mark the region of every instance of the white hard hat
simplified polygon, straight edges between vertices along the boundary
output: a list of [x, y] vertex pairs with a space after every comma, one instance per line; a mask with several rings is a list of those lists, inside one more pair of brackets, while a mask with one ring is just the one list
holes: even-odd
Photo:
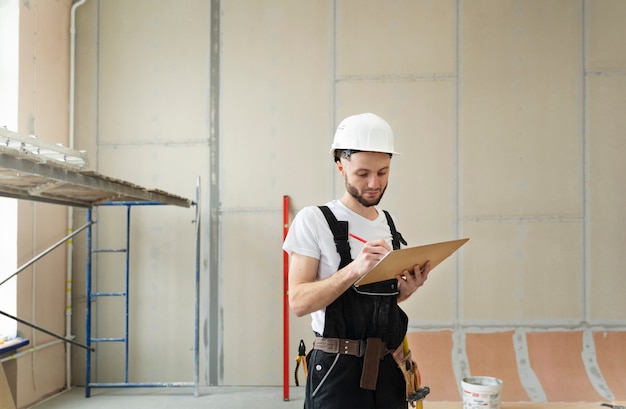
[[338, 125], [330, 151], [332, 157], [336, 150], [348, 150], [378, 152], [393, 154], [398, 154], [394, 149], [394, 137], [393, 132], [389, 124], [382, 118], [372, 113], [364, 113], [350, 116], [346, 118]]

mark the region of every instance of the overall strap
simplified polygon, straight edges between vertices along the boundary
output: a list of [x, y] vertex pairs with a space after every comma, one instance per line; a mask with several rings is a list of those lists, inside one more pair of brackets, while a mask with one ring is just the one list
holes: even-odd
[[397, 231], [395, 225], [391, 216], [386, 210], [383, 210], [387, 220], [387, 222], [390, 228], [392, 237], [392, 246], [394, 250], [400, 249], [401, 245], [399, 244], [401, 243], [406, 246], [408, 244], [402, 236], [400, 232]]
[[[340, 268], [344, 267], [352, 261], [348, 239], [348, 221], [338, 221], [332, 211], [326, 206], [318, 206], [325, 217], [333, 235], [336, 248], [341, 257]], [[407, 246], [407, 243], [399, 231], [398, 232], [391, 216], [386, 210], [383, 210], [392, 236], [392, 246], [394, 250], [400, 249], [402, 244]]]
[[337, 251], [341, 258], [339, 269], [343, 268], [352, 261], [350, 246], [348, 242], [348, 221], [338, 221], [332, 211], [326, 206], [318, 206], [324, 215], [331, 230], [332, 231]]

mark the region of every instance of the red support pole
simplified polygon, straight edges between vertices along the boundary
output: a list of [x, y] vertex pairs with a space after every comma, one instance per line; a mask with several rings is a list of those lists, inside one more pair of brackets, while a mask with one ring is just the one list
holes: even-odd
[[[283, 324], [283, 397], [284, 401], [289, 401], [289, 366], [290, 361], [289, 356], [289, 313], [288, 290], [288, 268], [289, 258], [287, 252], [283, 251]], [[286, 194], [283, 198], [283, 240], [286, 238], [289, 226], [289, 198]]]

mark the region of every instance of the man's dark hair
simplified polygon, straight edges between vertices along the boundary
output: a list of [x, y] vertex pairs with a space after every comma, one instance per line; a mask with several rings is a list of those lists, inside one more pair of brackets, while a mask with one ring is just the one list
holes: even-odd
[[[334, 161], [336, 162], [340, 161], [341, 158], [344, 158], [350, 160], [351, 155], [355, 153], [362, 152], [361, 150], [349, 149], [336, 149], [334, 153]], [[393, 156], [390, 152], [389, 155], [391, 157]]]

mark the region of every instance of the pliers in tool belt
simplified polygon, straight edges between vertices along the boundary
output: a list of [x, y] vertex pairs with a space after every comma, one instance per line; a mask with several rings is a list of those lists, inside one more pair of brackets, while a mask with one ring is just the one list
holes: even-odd
[[299, 386], [298, 374], [298, 370], [301, 364], [302, 365], [304, 374], [306, 380], [308, 373], [306, 355], [306, 348], [303, 340], [300, 340], [298, 351], [298, 355], [296, 358], [297, 363], [294, 374], [295, 376], [295, 382], [296, 386]]

